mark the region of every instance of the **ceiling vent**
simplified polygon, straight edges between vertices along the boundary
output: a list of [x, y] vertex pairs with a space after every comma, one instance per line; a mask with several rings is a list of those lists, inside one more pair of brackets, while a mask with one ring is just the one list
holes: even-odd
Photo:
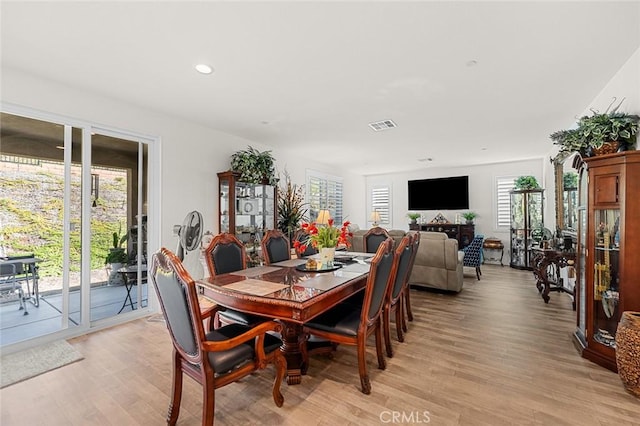
[[369, 123], [369, 126], [375, 131], [381, 131], [386, 130], [397, 127], [396, 123], [395, 123], [391, 120], [382, 120], [384, 121], [372, 122], [374, 123]]

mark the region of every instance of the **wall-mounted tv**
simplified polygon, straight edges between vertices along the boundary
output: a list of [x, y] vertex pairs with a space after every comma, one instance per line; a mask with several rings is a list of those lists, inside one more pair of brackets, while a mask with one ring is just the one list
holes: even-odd
[[469, 199], [468, 176], [437, 178], [408, 181], [408, 210], [456, 210], [469, 208]]

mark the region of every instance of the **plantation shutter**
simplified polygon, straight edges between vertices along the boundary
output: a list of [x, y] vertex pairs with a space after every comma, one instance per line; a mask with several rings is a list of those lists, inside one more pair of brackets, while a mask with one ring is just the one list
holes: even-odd
[[514, 177], [497, 177], [496, 180], [497, 205], [496, 216], [497, 220], [496, 225], [499, 228], [509, 228], [511, 219], [510, 204], [510, 196], [509, 192], [514, 189]]
[[377, 211], [380, 215], [380, 224], [391, 224], [391, 191], [389, 186], [378, 186], [371, 189], [371, 205], [372, 211]]
[[315, 221], [320, 210], [328, 210], [337, 225], [343, 223], [343, 195], [342, 178], [328, 175], [307, 169], [307, 200], [309, 204], [309, 211], [310, 221]]

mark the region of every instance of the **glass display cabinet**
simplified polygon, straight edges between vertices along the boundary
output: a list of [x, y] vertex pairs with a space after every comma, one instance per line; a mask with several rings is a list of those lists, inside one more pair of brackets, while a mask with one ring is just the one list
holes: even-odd
[[586, 300], [586, 290], [585, 286], [586, 278], [586, 272], [585, 267], [586, 259], [588, 196], [588, 172], [585, 166], [580, 166], [578, 192], [577, 209], [577, 236], [576, 259], [576, 282], [575, 286], [576, 292], [575, 296], [577, 316], [577, 329], [574, 334], [574, 338], [583, 349], [586, 345], [586, 312], [585, 308]]
[[219, 188], [219, 232], [226, 232], [233, 233], [245, 246], [248, 257], [248, 266], [255, 266], [261, 263], [260, 242], [266, 230], [275, 229], [277, 217], [277, 195], [275, 186], [269, 185], [266, 181], [261, 183], [247, 183], [240, 180], [240, 174], [232, 171], [218, 172]]
[[587, 210], [579, 210], [580, 244], [584, 241], [584, 247], [580, 246], [578, 255], [583, 266], [579, 271], [581, 296], [578, 311], [578, 325], [576, 336], [582, 350], [582, 356], [612, 371], [616, 371], [615, 344], [616, 331], [623, 311], [640, 311], [640, 264], [637, 260], [640, 247], [640, 222], [636, 219], [640, 206], [640, 150], [584, 158], [588, 172], [587, 180], [581, 179], [581, 185], [587, 185]]
[[533, 259], [534, 255], [532, 249], [534, 245], [535, 241], [532, 234], [532, 230], [540, 230], [543, 226], [543, 189], [532, 189], [530, 190], [514, 190], [510, 192], [511, 216], [510, 238], [511, 246], [511, 252], [510, 266], [514, 268], [533, 270]]

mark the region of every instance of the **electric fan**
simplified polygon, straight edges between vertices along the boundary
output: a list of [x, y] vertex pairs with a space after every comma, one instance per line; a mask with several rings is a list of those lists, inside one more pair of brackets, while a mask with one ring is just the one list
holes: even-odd
[[201, 214], [197, 211], [193, 211], [186, 215], [183, 225], [175, 225], [174, 230], [178, 235], [178, 245], [176, 251], [176, 255], [180, 260], [184, 260], [185, 255], [187, 252], [195, 250], [199, 245], [201, 241], [203, 233], [202, 228], [203, 219]]

